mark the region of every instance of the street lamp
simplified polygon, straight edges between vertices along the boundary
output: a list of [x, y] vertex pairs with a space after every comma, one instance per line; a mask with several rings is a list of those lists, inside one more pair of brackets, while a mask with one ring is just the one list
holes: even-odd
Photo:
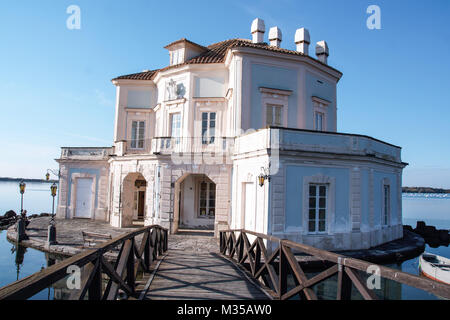
[[57, 244], [56, 243], [56, 234], [55, 219], [54, 206], [55, 202], [55, 198], [57, 191], [57, 186], [54, 182], [50, 188], [51, 192], [51, 195], [53, 199], [52, 211], [52, 215], [48, 228], [48, 236], [47, 241], [49, 245]]
[[258, 176], [258, 180], [260, 187], [263, 187], [264, 185], [265, 180], [269, 181], [269, 183], [271, 178], [270, 173], [270, 164], [268, 168], [261, 167], [262, 173]]
[[60, 170], [48, 169], [47, 170], [45, 175], [46, 181], [49, 181], [50, 179], [50, 174], [52, 174], [58, 177], [58, 179], [59, 179], [61, 175]]
[[23, 196], [25, 192], [26, 185], [23, 180], [22, 180], [19, 185], [19, 189], [21, 196], [21, 209], [18, 221], [17, 222], [16, 228], [17, 234], [17, 242], [27, 239], [27, 237], [25, 233], [25, 223], [24, 219], [23, 202]]
[[26, 185], [23, 180], [22, 180], [19, 185], [19, 188], [21, 196], [21, 214], [23, 211], [23, 195], [25, 192]]

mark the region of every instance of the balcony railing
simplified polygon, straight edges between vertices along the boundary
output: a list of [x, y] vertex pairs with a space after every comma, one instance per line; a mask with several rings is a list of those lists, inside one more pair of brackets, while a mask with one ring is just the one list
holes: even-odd
[[220, 153], [238, 155], [268, 149], [284, 151], [292, 151], [313, 152], [367, 156], [394, 162], [401, 163], [401, 148], [379, 140], [363, 135], [316, 131], [297, 129], [270, 127], [236, 137], [216, 137], [212, 138], [196, 137], [158, 137], [144, 140], [142, 144], [143, 148], [131, 148], [131, 141], [120, 141], [115, 144], [115, 154], [119, 156], [126, 154], [171, 154], [175, 152], [184, 153]]
[[106, 160], [112, 154], [113, 148], [111, 147], [62, 147], [61, 150], [61, 159], [85, 160]]
[[401, 148], [379, 140], [366, 136], [354, 134], [337, 133], [285, 128], [277, 128], [271, 127], [237, 137], [235, 144], [235, 153], [238, 154], [267, 149], [276, 149], [290, 151], [298, 151], [315, 152], [369, 156], [385, 160], [401, 163]]
[[226, 137], [203, 138], [201, 137], [157, 137], [152, 139], [152, 147], [151, 149], [153, 154], [169, 154], [174, 152], [191, 153], [217, 152], [228, 153], [232, 153], [234, 148], [234, 138]]

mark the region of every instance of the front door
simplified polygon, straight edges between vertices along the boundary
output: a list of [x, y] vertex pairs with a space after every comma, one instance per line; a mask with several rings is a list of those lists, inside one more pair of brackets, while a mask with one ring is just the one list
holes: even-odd
[[143, 220], [144, 218], [145, 199], [145, 191], [139, 191], [138, 194], [138, 220]]
[[76, 197], [75, 218], [92, 218], [92, 192], [93, 178], [78, 178], [76, 186]]

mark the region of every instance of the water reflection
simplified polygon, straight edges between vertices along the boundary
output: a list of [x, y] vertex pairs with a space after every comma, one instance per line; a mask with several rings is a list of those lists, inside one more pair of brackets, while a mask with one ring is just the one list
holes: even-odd
[[27, 250], [26, 247], [22, 246], [13, 245], [11, 249], [11, 251], [14, 255], [15, 252], [15, 256], [16, 274], [16, 280], [19, 280], [20, 274], [20, 269], [23, 264], [24, 260], [24, 257]]

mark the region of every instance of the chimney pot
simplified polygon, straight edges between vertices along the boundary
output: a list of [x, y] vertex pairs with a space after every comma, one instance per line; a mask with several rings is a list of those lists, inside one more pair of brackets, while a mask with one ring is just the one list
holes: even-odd
[[327, 64], [327, 59], [329, 55], [329, 49], [326, 41], [322, 40], [322, 41], [317, 42], [316, 47], [316, 55], [319, 61], [323, 62], [323, 63]]
[[296, 50], [301, 53], [307, 55], [309, 55], [310, 35], [308, 29], [302, 28], [296, 30], [295, 37]]
[[269, 33], [269, 38], [270, 46], [273, 46], [279, 48], [282, 40], [282, 33], [281, 31], [277, 26], [270, 28]]
[[251, 26], [252, 42], [253, 43], [260, 43], [264, 42], [264, 38], [265, 28], [264, 20], [257, 18], [255, 19], [254, 19]]

